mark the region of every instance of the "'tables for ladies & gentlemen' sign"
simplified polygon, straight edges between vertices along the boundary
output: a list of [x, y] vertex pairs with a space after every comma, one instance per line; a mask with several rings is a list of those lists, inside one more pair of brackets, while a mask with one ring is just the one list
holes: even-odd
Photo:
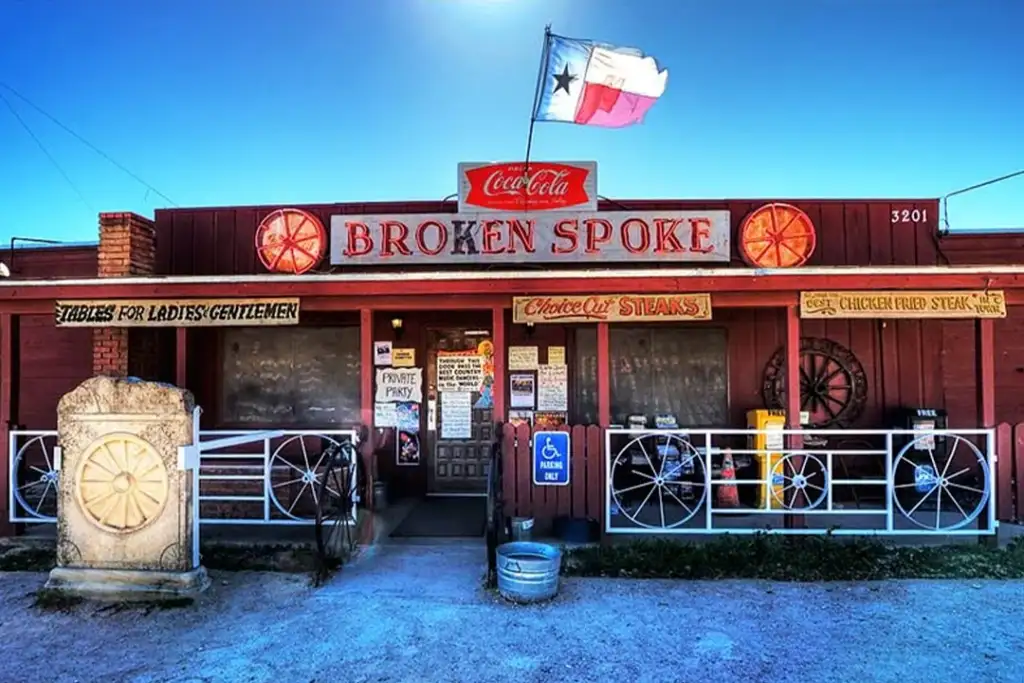
[[1007, 314], [1005, 294], [1002, 290], [974, 291], [857, 291], [801, 292], [801, 318], [835, 318], [840, 319], [863, 318], [968, 319], [987, 318], [1005, 318]]
[[490, 212], [448, 214], [336, 215], [331, 217], [331, 264], [346, 266], [398, 266], [407, 265], [540, 263], [677, 262], [728, 262], [730, 258], [730, 212], [723, 210], [709, 211], [527, 212], [502, 213]]
[[557, 296], [513, 297], [513, 322], [517, 324], [609, 322], [631, 321], [638, 322], [711, 320], [711, 296], [705, 292], [673, 295], [629, 295]]
[[225, 326], [274, 326], [299, 324], [299, 298], [275, 298], [271, 299], [192, 299], [170, 300], [75, 300], [56, 301], [55, 309], [56, 326], [61, 327], [202, 327]]

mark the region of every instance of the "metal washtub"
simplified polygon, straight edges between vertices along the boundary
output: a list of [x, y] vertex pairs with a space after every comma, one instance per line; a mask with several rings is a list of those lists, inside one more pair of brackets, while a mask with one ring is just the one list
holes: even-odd
[[550, 545], [533, 542], [510, 542], [497, 547], [497, 581], [499, 594], [506, 599], [519, 603], [533, 603], [551, 599], [557, 594], [562, 555], [560, 550]]

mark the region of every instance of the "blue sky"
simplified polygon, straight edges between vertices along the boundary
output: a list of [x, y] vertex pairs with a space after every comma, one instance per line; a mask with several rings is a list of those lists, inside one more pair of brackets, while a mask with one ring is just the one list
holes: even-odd
[[[538, 123], [533, 159], [595, 159], [599, 164], [599, 192], [610, 197], [932, 197], [1024, 167], [1023, 4], [1020, 0], [492, 0], [178, 0], [172, 3], [131, 0], [4, 0], [0, 5], [0, 82], [6, 83], [182, 206], [420, 199], [438, 199], [455, 191], [458, 161], [522, 159], [545, 22], [557, 33], [642, 48], [670, 69], [668, 88], [643, 125], [617, 131]], [[10, 93], [0, 89], [86, 198], [77, 195], [0, 101], [0, 240], [15, 235], [71, 240], [94, 240], [97, 211], [131, 210], [148, 215], [166, 203]], [[948, 205], [953, 229], [1024, 226], [1023, 177], [955, 199]]]

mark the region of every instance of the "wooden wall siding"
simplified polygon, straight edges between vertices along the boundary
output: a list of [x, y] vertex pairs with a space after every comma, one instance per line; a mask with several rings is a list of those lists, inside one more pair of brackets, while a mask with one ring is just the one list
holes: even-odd
[[513, 426], [505, 424], [502, 435], [502, 467], [504, 511], [507, 516], [529, 516], [535, 518], [543, 531], [555, 517], [564, 516], [602, 520], [603, 525], [605, 502], [605, 480], [604, 431], [596, 425], [564, 427], [570, 434], [570, 484], [566, 486], [534, 486], [532, 480], [532, 455], [529, 444], [533, 433], [528, 425]]
[[39, 430], [56, 428], [56, 412], [59, 398], [92, 375], [92, 328], [56, 329], [52, 315], [25, 315], [19, 317], [19, 374], [16, 387], [18, 396], [15, 422], [24, 429]]
[[1016, 233], [988, 234], [978, 234], [960, 233], [942, 236], [939, 240], [941, 250], [942, 262], [954, 265], [967, 265], [990, 264], [1009, 265], [1021, 262], [1021, 254], [1024, 250], [1024, 230]]
[[41, 279], [97, 277], [97, 247], [93, 245], [80, 246], [35, 248], [16, 248], [13, 253], [7, 252], [2, 258], [12, 269], [12, 278]]
[[[897, 321], [843, 320], [836, 321], [802, 320], [800, 337], [817, 337], [830, 339], [850, 349], [864, 367], [868, 384], [867, 402], [861, 416], [852, 427], [872, 429], [892, 426], [893, 414], [901, 407], [943, 407], [941, 352], [939, 344], [925, 340], [937, 340], [941, 333], [941, 321]], [[762, 381], [765, 368], [772, 354], [784, 344], [785, 324], [784, 313], [779, 309], [724, 309], [715, 313], [715, 321], [727, 324], [729, 336], [730, 416], [734, 426], [743, 426], [747, 410], [763, 408]]]
[[[36, 430], [56, 428], [56, 408], [60, 397], [92, 375], [92, 330], [88, 328], [56, 328], [52, 314], [18, 316], [16, 399], [14, 421], [20, 428]], [[97, 250], [95, 246], [16, 249], [11, 262], [13, 278], [72, 278], [95, 277], [97, 273]]]
[[[932, 265], [938, 262], [937, 235], [938, 200], [875, 201], [839, 200], [778, 200], [791, 203], [806, 211], [818, 229], [818, 246], [808, 265]], [[162, 274], [251, 274], [265, 272], [258, 260], [254, 242], [256, 229], [261, 219], [280, 206], [239, 207], [157, 210], [155, 216], [157, 239], [157, 269]], [[742, 200], [720, 201], [621, 200], [600, 202], [600, 210], [694, 210], [727, 209], [731, 211], [733, 239], [733, 266], [743, 265], [738, 255], [736, 235], [743, 219], [753, 210], [770, 200]], [[397, 202], [393, 203], [294, 205], [316, 214], [329, 232], [331, 214], [439, 213], [456, 212], [456, 202]], [[927, 213], [927, 220], [892, 224], [892, 212], [904, 209]], [[330, 270], [326, 257], [319, 270]]]
[[1002, 422], [996, 429], [996, 453], [1000, 456], [996, 464], [995, 481], [997, 520], [1017, 523], [1024, 522], [1024, 423], [1010, 423]]
[[[943, 381], [946, 405], [951, 414], [951, 425], [962, 427], [977, 426], [977, 396], [976, 322], [972, 321], [943, 321], [941, 325], [943, 370]], [[1024, 416], [1024, 307], [1010, 306], [1007, 318], [996, 320], [994, 324], [996, 422], [1018, 423]]]

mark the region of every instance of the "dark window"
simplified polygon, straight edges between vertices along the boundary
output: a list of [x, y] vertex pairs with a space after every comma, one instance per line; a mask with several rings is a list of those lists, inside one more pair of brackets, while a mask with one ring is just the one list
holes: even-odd
[[[626, 425], [629, 415], [646, 415], [651, 427], [655, 415], [674, 415], [681, 427], [722, 427], [728, 424], [727, 342], [725, 329], [712, 327], [676, 326], [625, 327], [612, 325], [609, 329], [610, 383], [612, 423]], [[596, 328], [578, 328], [576, 334], [574, 423], [597, 423], [597, 395]]]
[[223, 334], [222, 423], [245, 424], [353, 427], [360, 421], [360, 343], [359, 328], [350, 326], [321, 328], [281, 327], [227, 329]]
[[597, 369], [597, 341], [596, 326], [576, 327], [574, 343], [573, 384], [574, 392], [569, 406], [570, 410], [569, 420], [571, 424], [598, 424]]

